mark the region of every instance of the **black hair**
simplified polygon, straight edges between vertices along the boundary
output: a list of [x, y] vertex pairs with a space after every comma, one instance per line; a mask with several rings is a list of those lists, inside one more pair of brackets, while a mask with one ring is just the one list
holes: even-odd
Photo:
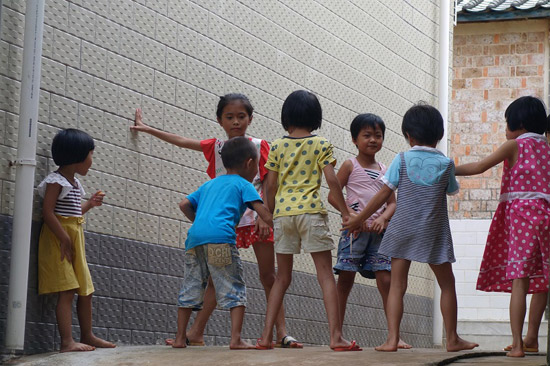
[[90, 135], [83, 131], [76, 129], [68, 128], [70, 129], [63, 129], [56, 134], [52, 142], [51, 151], [53, 159], [56, 165], [63, 166], [83, 162], [87, 157], [90, 151], [94, 150], [95, 146], [93, 138]]
[[235, 101], [241, 101], [244, 106], [249, 116], [252, 116], [254, 109], [248, 97], [243, 94], [235, 93], [230, 93], [220, 97], [220, 99], [217, 106], [216, 115], [219, 118], [221, 118], [223, 113], [224, 108], [229, 104]]
[[375, 130], [377, 125], [379, 127], [382, 133], [382, 137], [385, 138], [385, 125], [381, 117], [375, 114], [369, 113], [360, 114], [355, 117], [351, 123], [350, 130], [353, 140], [356, 140], [360, 132], [365, 128], [369, 127]]
[[281, 119], [283, 128], [287, 130], [291, 127], [297, 127], [309, 129], [311, 131], [321, 128], [322, 118], [322, 109], [318, 98], [311, 92], [303, 90], [298, 90], [293, 92], [287, 97], [282, 106]]
[[417, 141], [418, 143], [428, 145], [434, 145], [443, 138], [444, 132], [444, 121], [439, 111], [434, 107], [423, 102], [419, 102], [410, 108], [409, 108], [403, 117], [402, 126], [402, 132], [405, 137], [409, 136]]
[[548, 127], [545, 108], [543, 103], [540, 99], [530, 96], [525, 96], [517, 99], [510, 104], [506, 110], [505, 113], [506, 122], [509, 130], [514, 131], [523, 128], [529, 132], [535, 132], [533, 133], [543, 134], [547, 131]]
[[226, 169], [230, 169], [239, 168], [246, 161], [251, 158], [255, 160], [258, 156], [258, 151], [256, 147], [253, 142], [246, 137], [242, 136], [237, 136], [225, 141], [221, 151], [221, 156], [223, 164]]

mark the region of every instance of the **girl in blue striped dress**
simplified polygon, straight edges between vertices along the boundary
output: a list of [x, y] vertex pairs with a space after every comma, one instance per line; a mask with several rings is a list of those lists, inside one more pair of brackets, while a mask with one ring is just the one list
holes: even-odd
[[397, 155], [391, 164], [383, 179], [385, 184], [361, 212], [344, 223], [344, 229], [351, 231], [360, 228], [362, 223], [378, 210], [387, 200], [395, 190], [399, 188], [396, 211], [389, 224], [379, 249], [380, 254], [391, 257], [391, 281], [386, 311], [388, 326], [388, 336], [386, 342], [375, 349], [379, 351], [397, 351], [400, 337], [399, 330], [403, 312], [403, 298], [406, 292], [408, 273], [412, 261], [428, 263], [433, 271], [441, 289], [441, 306], [446, 332], [446, 351], [457, 351], [471, 349], [479, 345], [464, 340], [459, 337], [456, 330], [457, 320], [457, 303], [454, 277], [451, 265], [455, 260], [448, 218], [446, 195], [458, 193], [458, 184], [455, 178], [453, 161], [434, 148], [443, 136], [444, 131], [442, 115], [433, 107], [421, 103], [410, 108], [403, 117], [402, 132], [412, 148], [408, 151]]

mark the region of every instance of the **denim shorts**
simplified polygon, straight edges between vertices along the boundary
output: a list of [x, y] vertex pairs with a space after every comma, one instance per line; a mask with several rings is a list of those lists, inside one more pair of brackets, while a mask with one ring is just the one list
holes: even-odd
[[179, 307], [197, 310], [202, 309], [205, 289], [207, 285], [209, 276], [211, 276], [213, 280], [218, 306], [225, 309], [230, 309], [239, 306], [246, 306], [246, 289], [243, 277], [243, 268], [239, 254], [235, 245], [225, 244], [205, 244], [193, 248], [186, 251], [184, 262], [184, 277], [182, 287], [178, 295], [177, 303]]
[[[391, 259], [378, 253], [383, 234], [379, 234], [372, 232], [360, 232], [358, 236], [352, 239], [347, 230], [342, 232], [338, 245], [337, 262], [333, 268], [336, 275], [341, 271], [359, 272], [364, 278], [375, 278], [375, 272], [384, 270], [391, 271]], [[350, 253], [350, 246], [353, 251]]]

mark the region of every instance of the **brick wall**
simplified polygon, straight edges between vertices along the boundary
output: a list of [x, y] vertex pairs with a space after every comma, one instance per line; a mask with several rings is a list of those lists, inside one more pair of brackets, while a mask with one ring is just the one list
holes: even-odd
[[[242, 92], [249, 96], [255, 108], [255, 118], [249, 129], [250, 135], [271, 140], [283, 134], [279, 119], [282, 102], [292, 90], [306, 88], [317, 94], [323, 107], [324, 122], [320, 134], [333, 141], [339, 162], [356, 153], [347, 130], [352, 119], [357, 113], [372, 112], [381, 115], [388, 127], [381, 160], [388, 165], [395, 153], [407, 148], [400, 131], [401, 116], [418, 99], [436, 104], [438, 39], [438, 0], [425, 0], [413, 3], [402, 0], [364, 2], [355, 0], [334, 2], [329, 0], [279, 1], [228, 0], [224, 1], [150, 0], [46, 0], [38, 136], [36, 184], [55, 168], [49, 150], [52, 137], [60, 128], [77, 127], [90, 133], [96, 141], [93, 167], [83, 181], [87, 193], [99, 189], [107, 193], [105, 204], [87, 214], [86, 231], [106, 237], [178, 249], [182, 247], [189, 224], [178, 211], [177, 203], [206, 180], [205, 163], [201, 154], [176, 148], [144, 134], [136, 135], [129, 132], [135, 107], [143, 108], [145, 121], [155, 127], [197, 139], [224, 136], [215, 119], [215, 107], [219, 95], [230, 92]], [[7, 163], [16, 156], [25, 0], [3, 0], [0, 46], [0, 214], [12, 216], [15, 172]], [[429, 302], [433, 289], [432, 274], [426, 266], [413, 265], [409, 293]], [[294, 268], [313, 282], [314, 267], [309, 256], [297, 256]], [[330, 211], [330, 226], [336, 236], [340, 223], [338, 214]], [[35, 194], [34, 219], [39, 222], [41, 202]], [[255, 262], [253, 252], [241, 251], [244, 260]], [[7, 273], [8, 253], [7, 249], [2, 254], [2, 267]], [[431, 319], [422, 322], [408, 321], [426, 330]], [[370, 289], [375, 285], [373, 281], [358, 280]], [[325, 184], [321, 191], [326, 200], [327, 189]]]
[[[509, 104], [519, 96], [532, 95], [543, 99], [547, 98], [548, 70], [548, 29], [548, 20], [526, 21], [461, 24], [455, 27], [454, 40], [453, 72], [451, 109], [450, 153], [457, 165], [479, 160], [487, 156], [505, 141], [505, 125], [504, 113]], [[458, 178], [462, 190], [458, 195], [450, 199], [450, 216], [456, 218], [490, 218], [498, 204], [502, 164], [478, 176]]]

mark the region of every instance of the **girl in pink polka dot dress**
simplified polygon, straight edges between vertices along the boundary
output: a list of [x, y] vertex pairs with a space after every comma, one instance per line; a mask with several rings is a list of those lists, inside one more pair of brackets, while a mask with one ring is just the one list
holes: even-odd
[[507, 355], [511, 357], [521, 357], [525, 356], [522, 331], [526, 310], [526, 294], [534, 294], [533, 301], [541, 300], [545, 303], [549, 277], [548, 264], [550, 249], [550, 147], [545, 136], [549, 128], [543, 103], [539, 99], [527, 96], [515, 100], [505, 111], [507, 141], [488, 157], [478, 162], [462, 165], [456, 168], [456, 175], [472, 175], [479, 174], [504, 161], [500, 201], [492, 221], [477, 283], [477, 290], [492, 292], [511, 292], [510, 313], [513, 342]]

